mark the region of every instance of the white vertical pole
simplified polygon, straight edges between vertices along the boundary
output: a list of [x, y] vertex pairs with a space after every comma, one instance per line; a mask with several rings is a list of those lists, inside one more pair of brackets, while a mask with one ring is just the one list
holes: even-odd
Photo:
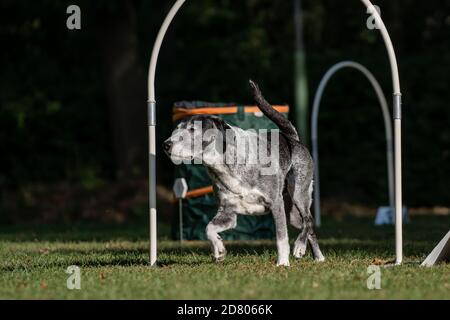
[[148, 86], [148, 105], [149, 147], [149, 203], [150, 237], [150, 247], [149, 251], [150, 257], [150, 265], [155, 266], [157, 259], [157, 222], [156, 199], [156, 141], [155, 137], [156, 133], [156, 110], [155, 87], [155, 78], [157, 62], [160, 49], [166, 33], [174, 17], [186, 0], [177, 0], [164, 20], [154, 44], [149, 67]]
[[379, 28], [384, 40], [387, 49], [391, 67], [393, 86], [393, 90], [394, 102], [393, 107], [394, 129], [394, 157], [395, 167], [394, 165], [395, 177], [394, 181], [395, 187], [395, 228], [396, 234], [395, 238], [396, 244], [396, 259], [395, 263], [398, 265], [402, 263], [403, 256], [402, 247], [403, 249], [402, 238], [402, 187], [401, 144], [401, 96], [399, 75], [397, 61], [394, 48], [388, 32], [380, 15], [373, 5], [370, 0], [361, 0], [371, 13], [375, 19], [377, 27]]
[[179, 198], [179, 226], [180, 242], [183, 242], [183, 202], [182, 204], [183, 199], [181, 198]]
[[[149, 122], [149, 202], [150, 214], [149, 218], [150, 224], [150, 265], [153, 266], [156, 264], [157, 256], [157, 221], [156, 198], [156, 147], [155, 136], [156, 124], [154, 120]], [[154, 105], [148, 109], [154, 109], [148, 114], [154, 114], [155, 105]]]
[[402, 180], [401, 147], [401, 95], [394, 95], [394, 149], [395, 157], [394, 155], [395, 163], [395, 180], [394, 178], [395, 186], [395, 223], [396, 245], [396, 260], [395, 264], [399, 265], [402, 263], [403, 255], [402, 221]]

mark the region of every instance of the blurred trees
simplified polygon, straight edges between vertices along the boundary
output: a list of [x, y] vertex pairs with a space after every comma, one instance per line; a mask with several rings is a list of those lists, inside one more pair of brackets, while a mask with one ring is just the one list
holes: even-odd
[[[73, 2], [44, 0], [33, 2], [22, 0], [1, 0], [0, 39], [4, 45], [0, 53], [0, 210], [11, 194], [20, 194], [26, 208], [28, 185], [63, 183], [93, 192], [114, 181], [119, 182], [146, 176], [146, 75], [151, 47], [171, 1], [119, 0], [97, 2], [85, 0], [77, 1], [82, 11], [82, 30], [67, 31], [65, 8]], [[159, 143], [171, 132], [171, 107], [174, 101], [196, 99], [229, 102], [252, 103], [246, 80], [251, 77], [260, 82], [267, 97], [272, 102], [293, 104], [294, 32], [291, 1], [249, 0], [196, 0], [187, 3], [171, 28], [162, 49], [157, 72]], [[411, 0], [391, 1], [377, 1], [397, 49], [404, 95], [404, 194], [407, 205], [450, 205], [447, 179], [450, 175], [450, 111], [447, 105], [450, 93], [448, 89], [449, 75], [450, 3], [436, 0], [421, 2]], [[386, 175], [382, 121], [374, 94], [363, 78], [351, 71], [345, 71], [334, 79], [327, 90], [320, 117], [321, 165], [322, 189], [324, 197], [375, 205], [387, 203]], [[309, 95], [313, 96], [320, 78], [331, 64], [347, 58], [363, 63], [377, 76], [389, 98], [391, 90], [390, 72], [384, 46], [378, 33], [365, 28], [367, 15], [359, 1], [343, 3], [331, 0], [305, 0], [305, 44], [308, 56]], [[158, 158], [159, 183], [171, 185], [171, 164], [161, 152]]]
[[146, 119], [147, 112], [144, 106], [146, 91], [146, 79], [144, 64], [140, 56], [137, 23], [137, 7], [135, 1], [116, 1], [118, 7], [113, 10], [99, 10], [97, 17], [97, 30], [98, 48], [101, 53], [106, 94], [109, 111], [110, 126], [112, 133], [116, 174], [121, 178], [127, 178], [138, 175], [143, 175], [145, 171], [146, 150], [142, 147], [146, 144], [146, 128], [141, 120]]

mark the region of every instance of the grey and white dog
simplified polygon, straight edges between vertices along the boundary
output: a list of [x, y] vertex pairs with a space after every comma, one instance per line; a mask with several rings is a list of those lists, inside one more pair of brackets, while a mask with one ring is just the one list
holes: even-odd
[[[313, 227], [313, 218], [310, 211], [312, 200], [313, 176], [313, 161], [307, 148], [301, 143], [297, 132], [291, 122], [269, 104], [262, 95], [258, 85], [250, 81], [256, 103], [263, 113], [278, 126], [280, 130], [272, 131], [270, 136], [263, 136], [230, 125], [219, 117], [207, 115], [194, 116], [181, 122], [163, 146], [165, 151], [171, 158], [174, 163], [187, 162], [201, 163], [205, 166], [213, 182], [214, 191], [218, 204], [218, 212], [205, 229], [212, 248], [214, 257], [218, 262], [224, 259], [226, 251], [219, 233], [234, 228], [237, 220], [237, 214], [246, 215], [260, 215], [272, 213], [275, 223], [278, 255], [277, 266], [289, 266], [289, 255], [290, 251], [288, 235], [286, 211], [290, 212], [290, 224], [301, 231], [294, 244], [293, 256], [297, 258], [303, 257], [309, 241], [315, 261], [324, 261]], [[238, 154], [240, 150], [238, 139], [251, 137], [255, 139], [247, 139], [246, 159], [253, 155], [258, 146], [270, 155], [271, 162], [263, 164], [253, 161], [228, 161], [225, 155]], [[271, 169], [269, 174], [263, 171], [269, 164]]]

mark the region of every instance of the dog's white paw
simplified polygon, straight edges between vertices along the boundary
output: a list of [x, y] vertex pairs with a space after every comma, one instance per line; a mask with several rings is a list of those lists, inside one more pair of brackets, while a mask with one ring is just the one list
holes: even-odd
[[306, 243], [298, 242], [296, 242], [294, 246], [293, 254], [295, 258], [299, 259], [303, 257], [305, 255], [306, 251]]
[[220, 262], [224, 260], [226, 255], [226, 250], [223, 244], [224, 243], [217, 243], [219, 244], [215, 247], [214, 248], [214, 258], [216, 262]]
[[219, 254], [218, 255], [214, 257], [216, 262], [221, 262], [225, 260], [226, 252], [225, 248], [223, 252], [219, 252]]
[[325, 257], [321, 254], [313, 259], [317, 262], [323, 262], [325, 261]]
[[278, 259], [277, 264], [277, 266], [283, 266], [288, 267], [290, 266], [289, 259]]

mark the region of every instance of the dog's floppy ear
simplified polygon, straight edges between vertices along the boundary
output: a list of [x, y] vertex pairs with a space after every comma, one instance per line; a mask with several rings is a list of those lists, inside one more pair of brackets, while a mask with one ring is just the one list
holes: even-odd
[[231, 128], [232, 127], [221, 118], [220, 117], [212, 116], [211, 119], [213, 123], [214, 126], [221, 132], [222, 136], [223, 145], [222, 150], [225, 153], [227, 149], [226, 150], [227, 145], [226, 136], [226, 130]]
[[225, 133], [227, 129], [231, 129], [230, 125], [223, 120], [222, 118], [218, 117], [211, 117], [212, 120], [214, 124], [214, 126], [224, 134], [226, 134]]

